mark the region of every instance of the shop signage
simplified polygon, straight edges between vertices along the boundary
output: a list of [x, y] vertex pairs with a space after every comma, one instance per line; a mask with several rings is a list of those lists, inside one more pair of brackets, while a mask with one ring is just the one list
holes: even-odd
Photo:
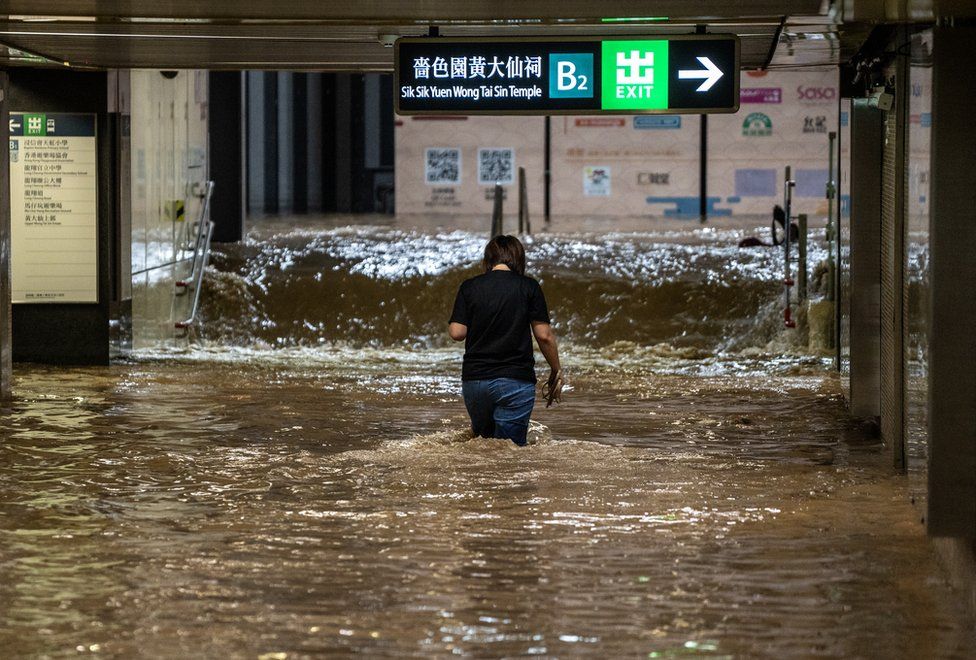
[[805, 86], [801, 85], [797, 87], [797, 97], [801, 102], [806, 101], [837, 101], [836, 88], [832, 87]]
[[763, 113], [750, 113], [744, 120], [742, 126], [742, 135], [748, 137], [764, 137], [772, 135], [773, 125], [769, 116]]
[[637, 181], [638, 185], [669, 185], [670, 172], [639, 172], [637, 175]]
[[682, 124], [680, 115], [660, 115], [656, 116], [652, 115], [638, 115], [633, 118], [633, 127], [638, 130], [643, 129], [680, 129]]
[[782, 88], [746, 88], [741, 90], [740, 98], [743, 104], [778, 104], [782, 102]]
[[822, 115], [817, 116], [805, 116], [802, 130], [803, 133], [827, 134], [827, 117]]
[[687, 35], [648, 39], [558, 38], [401, 38], [395, 44], [395, 108], [398, 114], [663, 114], [737, 112], [739, 104], [739, 42], [735, 36]]

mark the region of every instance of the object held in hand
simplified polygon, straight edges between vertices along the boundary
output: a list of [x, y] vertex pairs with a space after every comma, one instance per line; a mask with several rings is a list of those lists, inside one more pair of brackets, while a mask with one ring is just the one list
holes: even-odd
[[546, 400], [546, 408], [550, 407], [554, 403], [561, 403], [562, 397], [562, 389], [564, 385], [564, 380], [562, 370], [558, 370], [552, 374], [547, 382], [543, 387], [543, 396]]

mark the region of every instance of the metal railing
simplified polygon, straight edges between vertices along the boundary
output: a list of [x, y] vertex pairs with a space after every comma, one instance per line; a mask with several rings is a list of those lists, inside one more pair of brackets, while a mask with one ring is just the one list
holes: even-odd
[[[184, 331], [181, 336], [185, 336], [196, 321], [204, 275], [209, 258], [211, 243], [215, 224], [210, 220], [210, 203], [214, 186], [214, 181], [207, 181], [197, 196], [202, 198], [199, 217], [190, 230], [195, 230], [192, 249], [191, 269], [187, 277], [176, 282], [176, 296], [186, 295], [189, 291], [193, 290], [193, 300], [189, 316], [183, 320], [174, 322], [175, 329]], [[183, 246], [189, 248], [189, 239]]]

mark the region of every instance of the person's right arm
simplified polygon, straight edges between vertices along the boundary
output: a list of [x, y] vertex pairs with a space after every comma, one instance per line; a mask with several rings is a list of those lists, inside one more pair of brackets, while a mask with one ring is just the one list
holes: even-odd
[[449, 335], [453, 341], [461, 341], [465, 339], [467, 335], [468, 325], [468, 313], [464, 293], [464, 288], [462, 285], [458, 290], [449, 324]]
[[455, 322], [449, 322], [449, 335], [453, 341], [461, 341], [466, 339], [467, 333], [467, 326], [463, 324]]

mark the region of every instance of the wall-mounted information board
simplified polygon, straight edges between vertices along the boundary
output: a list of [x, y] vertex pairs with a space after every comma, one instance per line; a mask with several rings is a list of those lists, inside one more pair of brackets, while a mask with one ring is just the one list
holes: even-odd
[[97, 152], [95, 114], [55, 114], [11, 112], [9, 124], [10, 150], [11, 262], [12, 297], [14, 303], [98, 303], [97, 213]]
[[739, 104], [739, 42], [736, 36], [690, 35], [655, 38], [507, 38], [489, 39], [467, 38], [402, 38], [395, 43], [395, 89], [396, 111], [400, 114], [627, 114], [736, 112]]

